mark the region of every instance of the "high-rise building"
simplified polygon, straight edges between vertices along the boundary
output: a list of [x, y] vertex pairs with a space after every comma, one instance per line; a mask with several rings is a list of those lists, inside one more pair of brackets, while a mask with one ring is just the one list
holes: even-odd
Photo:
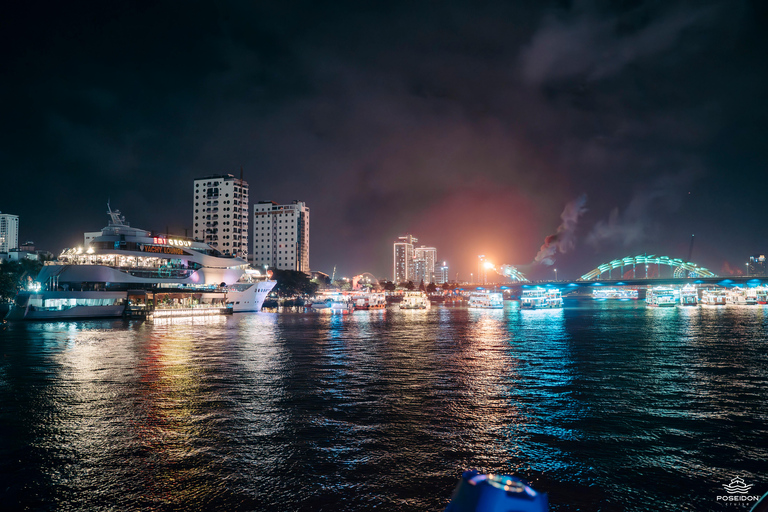
[[254, 226], [252, 260], [255, 267], [270, 267], [283, 270], [296, 270], [310, 274], [309, 257], [309, 217], [310, 211], [304, 202], [296, 201], [287, 205], [279, 205], [272, 201], [261, 201], [254, 205]]
[[0, 213], [0, 253], [8, 253], [10, 250], [18, 248], [18, 239], [19, 219], [18, 215], [4, 214]]
[[447, 262], [443, 261], [437, 272], [435, 274], [435, 284], [444, 284], [448, 283], [449, 279], [448, 275], [449, 269]]
[[249, 190], [247, 182], [230, 174], [208, 176], [194, 180], [194, 206], [193, 239], [207, 243], [225, 255], [229, 255], [247, 260], [249, 256], [248, 244], [249, 206]]
[[755, 255], [750, 257], [748, 264], [748, 275], [753, 276], [764, 276], [768, 275], [766, 267], [766, 255]]
[[393, 258], [393, 275], [395, 283], [411, 281], [415, 281], [414, 246], [418, 239], [409, 234], [400, 238], [394, 243]]
[[420, 265], [415, 265], [418, 267], [423, 267], [423, 272], [415, 278], [420, 282], [423, 278], [424, 283], [429, 283], [434, 282], [435, 278], [436, 254], [436, 247], [427, 247], [423, 245], [414, 249], [414, 257], [415, 263], [422, 259], [424, 263]]

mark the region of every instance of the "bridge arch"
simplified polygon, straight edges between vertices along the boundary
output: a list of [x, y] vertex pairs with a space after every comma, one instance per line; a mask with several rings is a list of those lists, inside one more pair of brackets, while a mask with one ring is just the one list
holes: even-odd
[[499, 273], [513, 281], [520, 282], [529, 282], [528, 278], [514, 266], [506, 264], [502, 265]]
[[378, 287], [379, 283], [378, 279], [372, 274], [368, 272], [364, 272], [360, 274], [353, 277], [352, 289], [359, 289], [364, 284], [373, 286], [374, 287]]
[[632, 267], [634, 275], [637, 266], [642, 264], [646, 266], [652, 264], [669, 266], [674, 269], [673, 273], [674, 277], [686, 277], [686, 272], [688, 277], [717, 277], [713, 272], [692, 262], [685, 262], [680, 259], [673, 259], [666, 256], [644, 255], [639, 255], [632, 257], [630, 256], [604, 263], [581, 277], [579, 280], [583, 281], [596, 280], [604, 273], [617, 268], [622, 268], [622, 276], [624, 267]]

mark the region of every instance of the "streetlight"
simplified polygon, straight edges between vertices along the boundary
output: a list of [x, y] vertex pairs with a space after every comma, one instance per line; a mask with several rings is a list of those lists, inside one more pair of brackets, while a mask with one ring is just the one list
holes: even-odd
[[557, 280], [557, 270], [555, 267], [554, 271], [555, 275], [555, 280], [557, 283], [558, 278]]

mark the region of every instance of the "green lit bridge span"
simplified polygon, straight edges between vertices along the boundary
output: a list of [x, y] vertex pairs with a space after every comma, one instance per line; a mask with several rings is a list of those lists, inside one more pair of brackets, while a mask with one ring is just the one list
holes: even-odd
[[[714, 278], [719, 277], [708, 269], [692, 262], [686, 262], [678, 258], [671, 258], [667, 256], [645, 255], [629, 256], [604, 263], [580, 277], [577, 281], [609, 281], [627, 279], [638, 279], [661, 278], [661, 265], [671, 267], [670, 277], [675, 279], [696, 278]], [[512, 282], [527, 283], [531, 282], [525, 275], [512, 265], [503, 265], [499, 270], [500, 274], [506, 277]], [[618, 275], [614, 277], [614, 271], [618, 269]], [[655, 276], [653, 266], [656, 266]], [[627, 273], [631, 270], [631, 274]]]
[[718, 276], [711, 271], [692, 262], [686, 262], [680, 259], [674, 259], [667, 256], [642, 255], [632, 257], [630, 256], [604, 263], [591, 271], [581, 276], [580, 281], [590, 281], [603, 279], [603, 274], [608, 273], [607, 277], [610, 281], [613, 277], [613, 270], [620, 269], [619, 278], [630, 277], [625, 275], [628, 269], [632, 270], [631, 278], [647, 278], [649, 269], [652, 265], [656, 265], [659, 271], [662, 264], [672, 268], [672, 274], [673, 278], [700, 277], [709, 278]]

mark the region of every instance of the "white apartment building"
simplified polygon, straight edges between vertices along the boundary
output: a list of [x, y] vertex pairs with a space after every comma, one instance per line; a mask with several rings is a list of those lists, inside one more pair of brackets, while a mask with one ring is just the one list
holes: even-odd
[[[414, 258], [417, 271], [416, 280], [413, 282], [420, 282], [423, 280], [425, 284], [435, 282], [436, 251], [436, 247], [427, 247], [422, 245], [422, 246], [414, 248]], [[417, 263], [421, 261], [423, 263]]]
[[270, 267], [283, 270], [295, 270], [310, 274], [309, 257], [309, 217], [310, 211], [303, 201], [295, 201], [287, 205], [279, 205], [272, 201], [260, 201], [254, 205], [252, 263], [254, 267]]
[[419, 240], [410, 234], [399, 238], [393, 245], [393, 274], [395, 284], [415, 280], [414, 245]]
[[4, 214], [0, 213], [0, 253], [7, 253], [13, 249], [18, 248], [18, 241], [19, 219], [18, 215]]
[[207, 243], [224, 254], [248, 260], [249, 252], [248, 236], [249, 216], [249, 190], [247, 182], [230, 174], [224, 175], [214, 175], [194, 180], [194, 217], [192, 233], [194, 239]]

